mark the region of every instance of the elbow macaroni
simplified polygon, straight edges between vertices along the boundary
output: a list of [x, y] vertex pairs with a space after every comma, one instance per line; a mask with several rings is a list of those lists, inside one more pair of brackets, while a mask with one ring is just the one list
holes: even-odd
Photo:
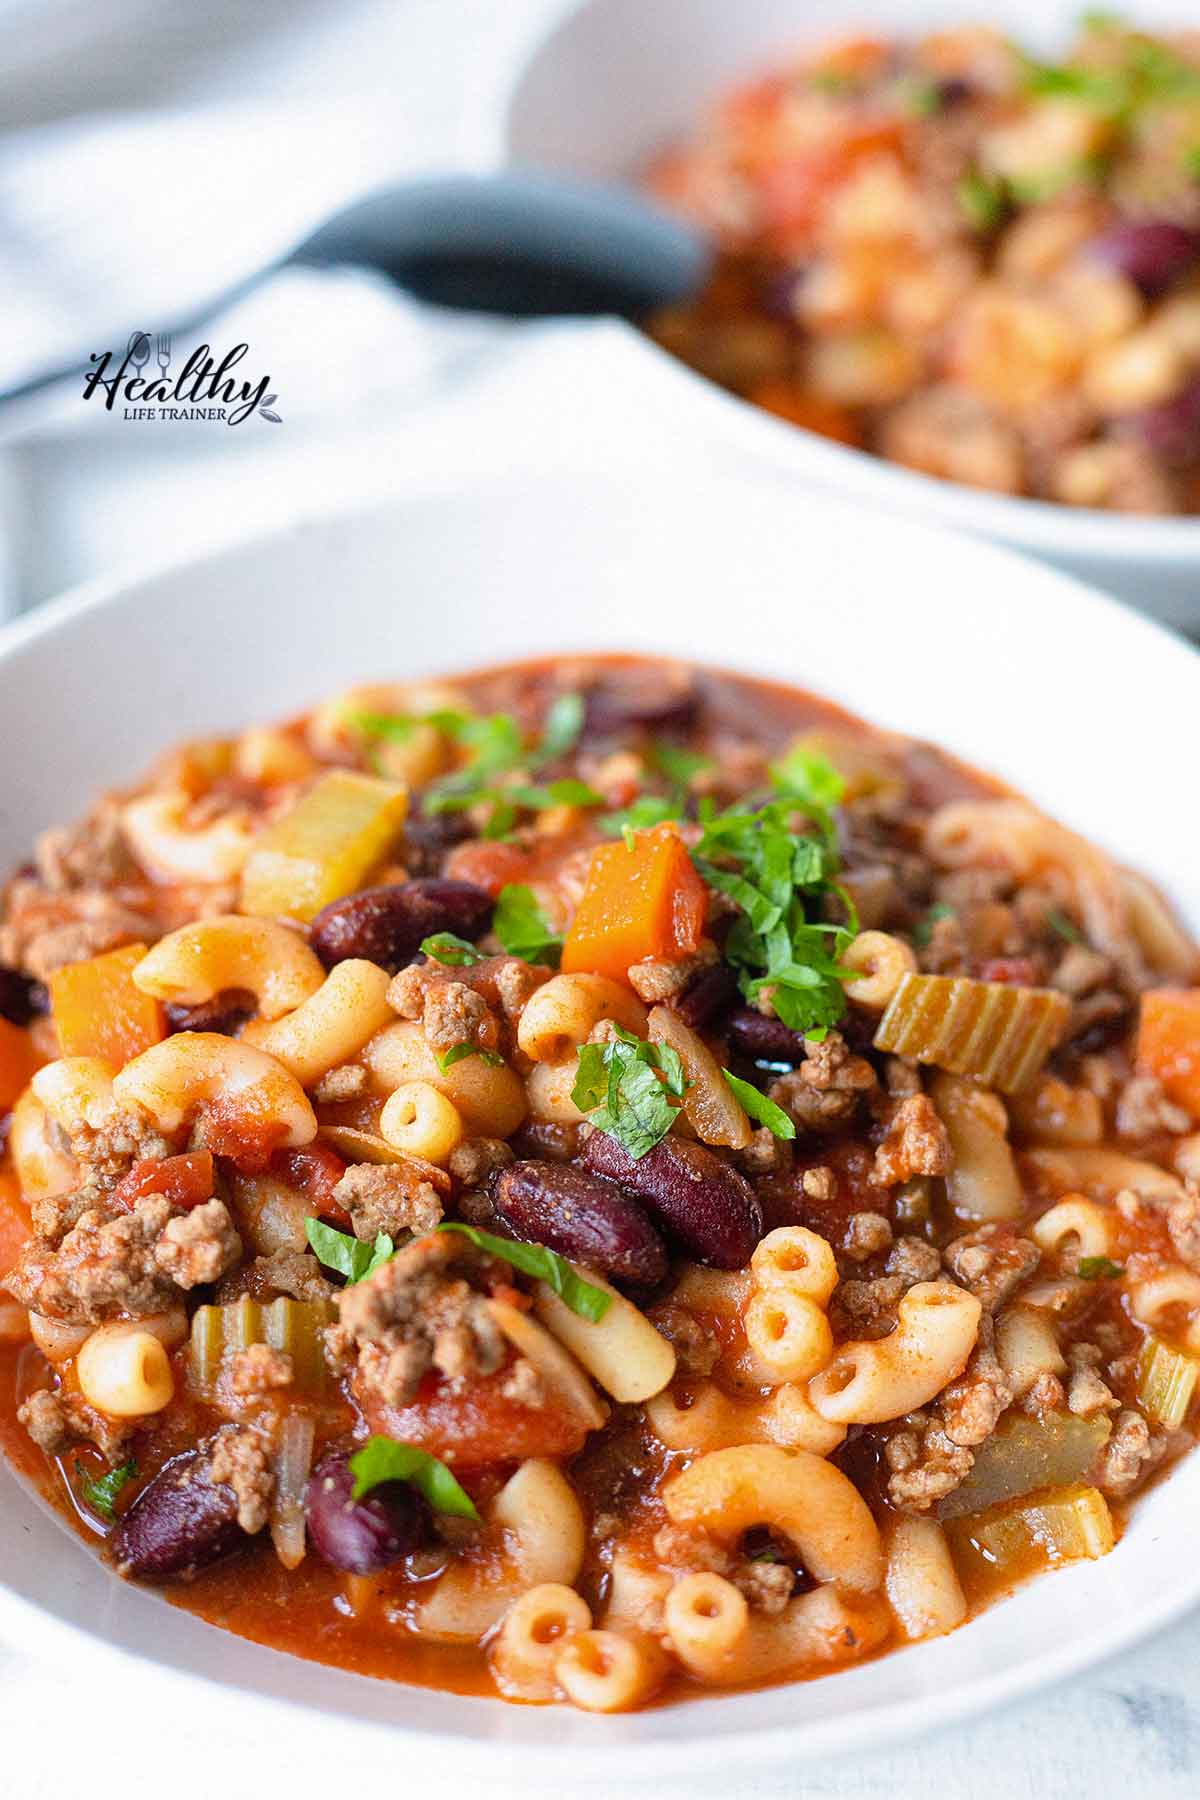
[[462, 1141], [465, 1131], [461, 1114], [450, 1099], [428, 1082], [412, 1081], [401, 1085], [387, 1099], [380, 1114], [379, 1131], [384, 1140], [401, 1152], [443, 1166], [452, 1150]]
[[311, 1105], [295, 1077], [276, 1060], [257, 1048], [214, 1033], [180, 1033], [149, 1049], [128, 1063], [113, 1080], [113, 1095], [121, 1106], [147, 1114], [164, 1134], [173, 1135], [216, 1101], [220, 1103], [224, 1117], [271, 1123], [280, 1133], [277, 1147], [296, 1148], [313, 1141], [318, 1127]]
[[535, 1300], [535, 1312], [612, 1397], [623, 1404], [644, 1401], [664, 1389], [675, 1374], [676, 1359], [673, 1347], [637, 1308], [593, 1272], [579, 1268], [576, 1272], [610, 1296], [610, 1303], [601, 1320], [591, 1321], [572, 1311], [548, 1285], [539, 1282]]
[[189, 882], [222, 882], [232, 880], [240, 874], [254, 844], [254, 831], [244, 817], [231, 813], [196, 828], [184, 823], [192, 801], [187, 793], [152, 793], [126, 804], [122, 813], [122, 830], [140, 864], [159, 880]]
[[1040, 1250], [1061, 1257], [1070, 1249], [1076, 1258], [1097, 1258], [1109, 1256], [1113, 1241], [1112, 1219], [1102, 1206], [1080, 1195], [1068, 1195], [1054, 1205], [1036, 1221], [1032, 1228], [1033, 1238]]
[[271, 1022], [297, 1009], [318, 992], [325, 980], [325, 968], [299, 932], [277, 920], [233, 915], [197, 920], [165, 936], [146, 953], [133, 972], [134, 983], [144, 992], [164, 1002], [198, 1006], [229, 989], [242, 989], [254, 994], [260, 1019]]
[[818, 1413], [836, 1423], [876, 1423], [899, 1418], [924, 1406], [963, 1371], [976, 1342], [983, 1307], [975, 1296], [948, 1282], [939, 1281], [914, 1284], [900, 1299], [897, 1329], [886, 1338], [841, 1344], [829, 1365], [809, 1382], [809, 1396]]
[[562, 1063], [580, 1046], [587, 1042], [596, 1025], [607, 1019], [643, 1038], [647, 1027], [647, 1008], [626, 988], [604, 976], [581, 973], [555, 975], [531, 995], [521, 1014], [517, 1030], [518, 1047], [533, 1063]]
[[133, 1418], [151, 1415], [166, 1407], [174, 1395], [175, 1387], [167, 1352], [161, 1337], [140, 1321], [103, 1325], [91, 1332], [79, 1349], [76, 1358], [76, 1372], [83, 1397], [100, 1412], [115, 1418]]
[[265, 1051], [291, 1072], [302, 1087], [311, 1087], [332, 1068], [348, 1063], [394, 1017], [386, 999], [389, 977], [379, 965], [362, 959], [349, 959], [336, 964], [320, 985], [297, 1009], [271, 1023], [250, 1022], [243, 1030], [242, 1041]]
[[399, 1020], [387, 1026], [366, 1045], [363, 1057], [376, 1092], [385, 1096], [409, 1081], [426, 1081], [445, 1095], [458, 1109], [468, 1135], [509, 1138], [525, 1120], [527, 1109], [525, 1090], [520, 1078], [508, 1064], [490, 1064], [479, 1056], [464, 1057], [443, 1071], [418, 1022]]
[[845, 982], [846, 999], [868, 1010], [882, 1012], [887, 1008], [905, 974], [916, 972], [918, 967], [916, 956], [908, 944], [892, 935], [878, 930], [866, 930], [857, 935], [842, 956], [843, 966], [856, 971], [855, 979]]

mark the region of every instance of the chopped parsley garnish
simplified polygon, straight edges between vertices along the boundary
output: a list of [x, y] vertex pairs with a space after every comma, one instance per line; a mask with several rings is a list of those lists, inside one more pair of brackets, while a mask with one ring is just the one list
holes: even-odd
[[940, 919], [955, 917], [955, 909], [946, 902], [938, 902], [931, 905], [912, 930], [913, 942], [920, 948], [926, 948], [932, 940], [934, 926]]
[[1117, 1279], [1125, 1273], [1124, 1266], [1104, 1256], [1082, 1257], [1077, 1266], [1077, 1273], [1083, 1280]]
[[403, 1481], [417, 1487], [436, 1512], [476, 1520], [480, 1516], [473, 1502], [446, 1465], [426, 1451], [383, 1436], [374, 1436], [348, 1460], [354, 1479], [352, 1499], [360, 1499], [378, 1485], [391, 1481]]
[[583, 726], [585, 709], [583, 698], [578, 692], [565, 692], [556, 697], [547, 715], [538, 754], [538, 763], [548, 763], [565, 755], [575, 746]]
[[[846, 1002], [842, 983], [854, 977], [839, 961], [857, 932], [857, 917], [849, 895], [837, 884], [838, 854], [830, 809], [842, 792], [842, 782], [831, 765], [814, 751], [788, 757], [772, 773], [779, 789], [777, 797], [754, 810], [702, 811], [703, 835], [692, 857], [705, 882], [732, 898], [742, 910], [725, 941], [725, 958], [738, 971], [740, 991], [750, 1003], [767, 990], [775, 1013], [789, 1028], [818, 1039], [843, 1016]], [[829, 898], [837, 901], [848, 915], [846, 924], [829, 923], [818, 915]]]
[[502, 888], [498, 898], [493, 919], [493, 929], [506, 952], [527, 962], [557, 968], [563, 941], [546, 920], [531, 889], [524, 884], [507, 884]]
[[437, 1055], [438, 1065], [444, 1073], [458, 1062], [476, 1055], [488, 1066], [503, 1066], [503, 1058], [495, 1051], [484, 1049], [469, 1040], [463, 1040], [453, 1045]]
[[94, 1479], [86, 1476], [81, 1476], [79, 1492], [84, 1504], [97, 1515], [108, 1522], [113, 1522], [115, 1501], [123, 1489], [137, 1474], [137, 1462], [131, 1459], [103, 1476]]
[[796, 1126], [787, 1113], [752, 1084], [735, 1076], [726, 1068], [721, 1071], [729, 1087], [749, 1117], [767, 1128], [778, 1138], [788, 1140], [796, 1137]]
[[594, 1323], [602, 1319], [611, 1305], [612, 1296], [577, 1275], [567, 1260], [545, 1246], [510, 1240], [454, 1220], [440, 1225], [439, 1231], [457, 1233], [466, 1237], [479, 1249], [506, 1262], [522, 1273], [544, 1281], [574, 1313]]
[[571, 1097], [592, 1124], [616, 1140], [637, 1161], [669, 1133], [678, 1109], [670, 1100], [681, 1101], [688, 1086], [679, 1053], [667, 1045], [646, 1042], [617, 1026], [610, 1041], [579, 1046], [578, 1070]]
[[897, 85], [897, 99], [906, 112], [918, 118], [927, 118], [937, 115], [942, 109], [942, 90], [937, 82], [925, 76], [913, 74], [903, 77]]
[[964, 174], [957, 184], [956, 195], [959, 207], [972, 229], [981, 234], [989, 234], [1000, 224], [1007, 210], [1008, 200], [1004, 183], [973, 169]]
[[665, 739], [656, 739], [648, 756], [653, 769], [671, 781], [670, 791], [664, 794], [646, 793], [638, 795], [628, 807], [603, 816], [599, 822], [601, 830], [611, 837], [623, 836], [628, 844], [632, 833], [685, 817], [690, 787], [695, 776], [712, 766], [712, 758], [687, 750]]
[[448, 966], [469, 966], [485, 960], [484, 953], [473, 944], [452, 932], [440, 932], [424, 939], [420, 945], [420, 952]]
[[1046, 914], [1046, 923], [1057, 935], [1069, 943], [1077, 945], [1086, 945], [1087, 940], [1079, 928], [1069, 916], [1057, 908], [1049, 908]]
[[543, 810], [556, 804], [603, 805], [603, 797], [582, 782], [567, 779], [544, 786], [519, 784], [513, 779], [521, 772], [532, 772], [566, 754], [575, 744], [583, 723], [583, 700], [577, 693], [564, 693], [557, 698], [548, 714], [540, 743], [527, 747], [515, 718], [506, 713], [477, 716], [453, 710], [436, 711], [427, 715], [383, 714], [359, 711], [348, 716], [368, 740], [405, 741], [419, 724], [433, 725], [469, 754], [466, 765], [433, 781], [424, 793], [423, 810], [429, 815], [469, 810], [481, 805], [491, 808], [483, 835], [500, 838], [513, 830], [520, 808]]
[[391, 1259], [396, 1250], [392, 1237], [384, 1233], [378, 1234], [372, 1244], [367, 1244], [311, 1216], [305, 1219], [305, 1229], [308, 1242], [322, 1265], [343, 1275], [350, 1286], [366, 1278]]

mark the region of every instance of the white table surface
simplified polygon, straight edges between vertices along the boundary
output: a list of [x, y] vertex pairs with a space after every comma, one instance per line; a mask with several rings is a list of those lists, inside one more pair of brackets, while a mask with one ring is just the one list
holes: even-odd
[[[162, 1676], [97, 1655], [65, 1685], [62, 1672], [13, 1641], [0, 1641], [0, 1795], [16, 1800], [61, 1800], [78, 1792], [167, 1792], [173, 1800], [258, 1800], [265, 1794], [297, 1800], [397, 1792], [410, 1795], [483, 1792], [445, 1767], [422, 1769], [407, 1746], [385, 1754], [378, 1741], [321, 1719], [292, 1721], [283, 1742], [266, 1740], [253, 1704], [207, 1694], [198, 1711], [183, 1710]], [[333, 426], [296, 432], [268, 449], [120, 440], [81, 433], [77, 417], [8, 446], [0, 456], [0, 589], [26, 604], [85, 575], [289, 516], [310, 496], [352, 493], [387, 454], [398, 482], [431, 451], [411, 420], [391, 434], [342, 418]], [[1194, 1800], [1200, 1789], [1200, 1618], [1193, 1618], [1146, 1645], [1020, 1707], [887, 1751], [831, 1763], [809, 1763], [798, 1742], [794, 1767], [773, 1777], [721, 1767], [707, 1784], [688, 1783], [688, 1796], [744, 1800], [917, 1800], [1093, 1800]], [[389, 74], [410, 127], [454, 156], [470, 147], [476, 116], [541, 18], [556, 11], [562, 0], [357, 0], [323, 5], [265, 5], [261, 15], [286, 45], [238, 42], [239, 74], [300, 95], [319, 69], [321, 88]], [[52, 115], [71, 81], [74, 104], [121, 103], [131, 78], [79, 57], [76, 30], [89, 9], [66, 2], [45, 10], [65, 21], [58, 67], [49, 28], [0, 77], [7, 118], [15, 98], [29, 118]], [[180, 82], [230, 83], [230, 64], [198, 56], [220, 24], [223, 38], [249, 17], [229, 0], [198, 0], [186, 13], [170, 8], [170, 52], [180, 58]], [[154, 5], [114, 2], [113, 13], [137, 24], [136, 42], [156, 63], [160, 100], [165, 83], [161, 44], [153, 41]], [[312, 294], [292, 288], [281, 298], [290, 316], [260, 320], [276, 344], [302, 324]], [[502, 1799], [525, 1791], [520, 1769], [499, 1760], [486, 1792]], [[33, 0], [0, 0], [0, 43], [13, 15], [30, 16]], [[674, 1800], [678, 1790], [656, 1778], [658, 1800]], [[543, 434], [542, 454], [554, 461], [558, 446]], [[374, 297], [360, 292], [354, 302], [370, 315]], [[120, 1735], [131, 1726], [136, 1740], [127, 1753]], [[465, 330], [462, 356], [473, 355], [473, 338]]]

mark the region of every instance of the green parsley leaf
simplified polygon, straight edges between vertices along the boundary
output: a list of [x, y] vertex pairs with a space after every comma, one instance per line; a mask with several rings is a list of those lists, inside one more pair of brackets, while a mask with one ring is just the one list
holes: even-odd
[[1192, 145], [1184, 152], [1184, 165], [1188, 174], [1193, 181], [1200, 182], [1200, 145]]
[[438, 1231], [458, 1233], [468, 1238], [477, 1248], [508, 1263], [520, 1272], [544, 1281], [574, 1313], [594, 1323], [602, 1319], [611, 1305], [612, 1296], [576, 1274], [567, 1260], [545, 1246], [512, 1241], [460, 1222], [447, 1222], [438, 1227]]
[[729, 1087], [750, 1118], [765, 1126], [778, 1138], [788, 1140], [796, 1137], [796, 1126], [787, 1113], [752, 1084], [735, 1076], [728, 1069], [723, 1069], [722, 1073]]
[[[742, 910], [725, 941], [725, 957], [738, 972], [742, 996], [751, 1001], [768, 989], [775, 1013], [790, 1028], [818, 1038], [842, 1017], [846, 1005], [843, 983], [853, 977], [840, 961], [857, 931], [857, 919], [848, 895], [835, 881], [839, 858], [831, 809], [842, 789], [838, 776], [825, 759], [806, 750], [801, 757], [787, 759], [772, 773], [781, 790], [777, 798], [754, 810], [731, 809], [716, 815], [702, 809], [703, 835], [692, 857], [706, 883], [731, 897]], [[846, 912], [848, 924], [836, 924], [810, 914], [822, 912], [832, 899]], [[798, 830], [797, 813], [812, 827], [807, 833]]]
[[443, 1073], [460, 1061], [473, 1056], [478, 1056], [488, 1066], [503, 1066], [503, 1058], [495, 1051], [483, 1049], [469, 1040], [462, 1040], [437, 1055], [437, 1061]]
[[797, 744], [770, 769], [774, 784], [790, 798], [811, 807], [816, 813], [824, 815], [841, 802], [845, 792], [845, 781], [824, 755], [808, 746]]
[[502, 888], [497, 901], [493, 921], [493, 929], [507, 953], [530, 963], [558, 967], [563, 941], [552, 929], [542, 913], [532, 890], [524, 884], [507, 884]]
[[925, 76], [913, 74], [901, 79], [897, 86], [897, 98], [906, 111], [915, 117], [924, 118], [935, 116], [942, 110], [942, 94], [938, 83]]
[[687, 788], [696, 775], [713, 767], [713, 759], [701, 753], [688, 750], [666, 739], [659, 738], [654, 741], [651, 752], [651, 757], [655, 767], [679, 788]]
[[404, 1481], [418, 1488], [434, 1510], [441, 1513], [476, 1520], [479, 1515], [474, 1503], [446, 1465], [426, 1451], [383, 1436], [374, 1436], [348, 1460], [354, 1478], [352, 1498], [358, 1500], [378, 1485], [391, 1481]]
[[939, 919], [955, 916], [955, 909], [946, 902], [939, 902], [932, 904], [913, 929], [912, 937], [915, 944], [922, 948], [927, 947], [931, 940], [934, 926]]
[[1050, 907], [1046, 914], [1046, 922], [1057, 935], [1069, 943], [1079, 945], [1086, 945], [1087, 939], [1070, 917], [1059, 909]]
[[677, 1110], [669, 1099], [681, 1100], [688, 1085], [679, 1053], [667, 1045], [646, 1042], [616, 1026], [612, 1040], [578, 1047], [578, 1070], [571, 1094], [576, 1105], [589, 1116], [592, 1124], [617, 1140], [636, 1161], [665, 1137], [673, 1125]]
[[578, 692], [565, 692], [556, 697], [547, 715], [538, 752], [538, 762], [543, 763], [554, 761], [568, 753], [578, 740], [583, 725], [585, 708], [583, 698]]
[[447, 966], [469, 966], [485, 960], [484, 953], [473, 944], [452, 932], [440, 932], [423, 939], [419, 947], [422, 953]]
[[583, 807], [601, 806], [605, 804], [604, 796], [585, 782], [574, 778], [563, 778], [542, 786], [514, 786], [504, 790], [507, 798], [518, 805], [534, 810], [545, 810], [556, 805], [571, 805]]
[[127, 1483], [137, 1475], [137, 1462], [131, 1459], [103, 1476], [96, 1478], [81, 1476], [79, 1492], [83, 1501], [91, 1510], [103, 1519], [110, 1522], [114, 1519], [114, 1505], [118, 1496]]
[[991, 233], [1001, 222], [1007, 209], [1007, 199], [1004, 184], [997, 179], [988, 177], [977, 170], [969, 170], [956, 185], [956, 196], [959, 207], [972, 229], [981, 234]]
[[1077, 1266], [1077, 1273], [1083, 1280], [1116, 1279], [1123, 1275], [1125, 1271], [1124, 1266], [1104, 1256], [1082, 1257]]
[[366, 738], [402, 742], [410, 738], [420, 720], [414, 715], [386, 714], [364, 711], [350, 711], [344, 715], [346, 723], [352, 726]]
[[659, 824], [683, 817], [685, 798], [677, 793], [669, 796], [655, 795], [639, 795], [628, 808], [603, 816], [599, 821], [600, 829], [607, 835], [612, 837], [623, 836], [629, 844], [633, 833], [652, 828]]
[[311, 1216], [305, 1219], [305, 1230], [309, 1244], [323, 1265], [345, 1276], [348, 1286], [364, 1279], [389, 1260], [395, 1254], [395, 1246], [391, 1237], [381, 1232], [370, 1245]]

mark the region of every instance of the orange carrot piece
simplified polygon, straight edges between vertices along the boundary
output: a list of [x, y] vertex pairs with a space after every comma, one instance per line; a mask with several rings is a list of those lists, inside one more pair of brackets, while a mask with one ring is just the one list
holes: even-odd
[[27, 1032], [0, 1016], [0, 1114], [9, 1111], [28, 1084], [41, 1061]]
[[129, 945], [82, 962], [70, 964], [49, 975], [52, 1014], [63, 1056], [94, 1056], [118, 1068], [167, 1036], [163, 1009], [158, 1001], [138, 990], [132, 979], [132, 971], [147, 953], [145, 944]]
[[1142, 993], [1137, 1046], [1137, 1063], [1142, 1070], [1157, 1077], [1170, 1099], [1188, 1111], [1194, 1119], [1200, 1119], [1200, 988], [1185, 989], [1161, 988]]
[[707, 896], [705, 886], [676, 831], [668, 824], [637, 834], [631, 847], [622, 842], [599, 849], [592, 858], [587, 883], [564, 946], [561, 965], [564, 972], [593, 972], [624, 981], [631, 965], [649, 958], [676, 961], [699, 948], [704, 925]]

